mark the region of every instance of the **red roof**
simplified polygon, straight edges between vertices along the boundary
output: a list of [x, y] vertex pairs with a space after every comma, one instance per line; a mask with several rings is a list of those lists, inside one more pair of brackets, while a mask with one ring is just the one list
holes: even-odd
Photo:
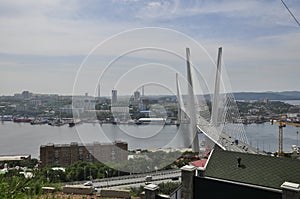
[[202, 159], [200, 160], [194, 161], [189, 163], [189, 164], [194, 166], [197, 167], [205, 167], [207, 160], [208, 159]]

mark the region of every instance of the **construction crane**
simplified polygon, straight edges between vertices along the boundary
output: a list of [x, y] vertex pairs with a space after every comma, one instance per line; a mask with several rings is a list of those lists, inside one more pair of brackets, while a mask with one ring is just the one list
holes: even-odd
[[273, 123], [273, 122], [279, 124], [279, 128], [278, 149], [278, 156], [282, 156], [283, 152], [283, 128], [287, 126], [285, 125], [291, 125], [296, 127], [300, 127], [300, 123], [297, 123], [285, 121], [282, 120], [282, 115], [280, 115], [280, 117], [279, 121], [273, 120], [272, 121], [272, 125]]
[[278, 152], [278, 156], [282, 156], [283, 152], [283, 128], [287, 126], [285, 125], [287, 124], [283, 123], [282, 119], [282, 115], [280, 115], [279, 126], [279, 139], [278, 148], [279, 146]]

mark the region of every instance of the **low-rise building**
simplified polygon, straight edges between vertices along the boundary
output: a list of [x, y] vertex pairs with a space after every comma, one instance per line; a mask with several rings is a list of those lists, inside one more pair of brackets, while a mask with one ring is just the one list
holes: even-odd
[[30, 160], [31, 159], [31, 155], [3, 155], [1, 156], [0, 157], [0, 162], [16, 161]]

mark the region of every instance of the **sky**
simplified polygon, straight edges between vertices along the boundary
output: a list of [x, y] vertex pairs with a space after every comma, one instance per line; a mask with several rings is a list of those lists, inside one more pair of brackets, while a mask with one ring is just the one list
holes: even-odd
[[[185, 59], [185, 48], [189, 47], [191, 51], [191, 60], [199, 75], [195, 88], [199, 93], [212, 92], [214, 86], [215, 66], [218, 48], [223, 47], [222, 66], [223, 89], [233, 92], [260, 91], [286, 91], [299, 90], [300, 80], [300, 27], [291, 16], [280, 0], [253, 0], [249, 1], [239, 0], [198, 0], [193, 1], [165, 0], [47, 0], [40, 1], [33, 0], [0, 0], [0, 95], [11, 95], [27, 90], [35, 93], [82, 94], [87, 92], [91, 95], [97, 94], [97, 87], [100, 83], [101, 95], [109, 96], [112, 89], [117, 89], [119, 93], [125, 95], [130, 94], [144, 86], [146, 93], [157, 94], [163, 93], [170, 94], [176, 94], [176, 85], [175, 74], [179, 73], [183, 85], [186, 77]], [[300, 20], [300, 0], [284, 0], [297, 19]]]

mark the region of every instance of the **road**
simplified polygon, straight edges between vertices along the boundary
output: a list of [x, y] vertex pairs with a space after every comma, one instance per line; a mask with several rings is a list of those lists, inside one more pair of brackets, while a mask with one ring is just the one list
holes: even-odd
[[235, 143], [235, 139], [229, 136], [224, 133], [221, 133], [219, 141], [219, 143], [223, 143], [222, 144], [225, 148], [225, 149], [229, 151], [233, 151], [245, 153], [259, 154], [266, 155], [266, 153], [262, 151], [260, 151], [256, 148], [248, 144], [241, 141], [238, 141], [238, 143]]
[[[164, 171], [161, 171], [143, 174], [139, 174], [116, 177], [92, 180], [93, 185], [95, 188], [112, 187], [124, 187], [130, 185], [138, 186], [141, 185], [145, 185], [145, 177], [148, 176], [152, 176], [152, 178], [151, 182], [155, 182], [158, 183], [163, 182], [170, 181], [174, 180], [174, 182], [178, 181], [180, 179], [181, 175], [181, 170], [168, 170]], [[83, 181], [79, 182], [72, 182], [66, 184], [82, 184], [87, 181]]]
[[[239, 152], [246, 153], [259, 154], [266, 155], [266, 153], [262, 151], [257, 150], [256, 148], [240, 140], [236, 143], [234, 138], [222, 132], [220, 134], [215, 128], [211, 128], [208, 124], [200, 126], [198, 125], [197, 124], [197, 129], [201, 132], [216, 144], [222, 148], [224, 150]], [[207, 133], [208, 131], [209, 133], [209, 134]]]
[[[139, 183], [131, 184], [125, 185], [127, 184], [114, 186], [114, 188], [118, 188], [131, 187], [136, 187], [145, 186], [146, 184], [145, 182], [141, 182]], [[157, 185], [161, 183], [172, 182], [181, 182], [181, 178], [178, 178], [178, 180], [166, 179], [165, 180], [151, 181], [152, 184], [156, 184]]]

